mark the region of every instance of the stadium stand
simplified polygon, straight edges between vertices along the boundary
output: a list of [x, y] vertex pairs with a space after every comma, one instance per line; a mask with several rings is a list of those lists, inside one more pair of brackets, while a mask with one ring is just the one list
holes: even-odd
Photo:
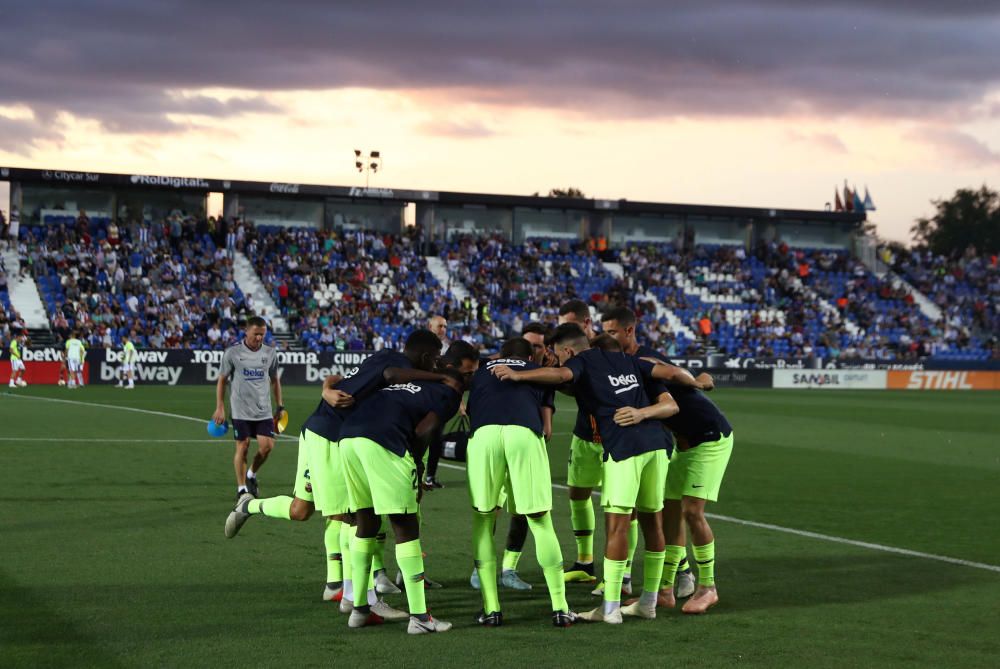
[[[660, 346], [678, 355], [706, 351], [742, 357], [786, 357], [809, 356], [909, 360], [925, 356], [956, 355], [969, 360], [986, 360], [992, 355], [985, 340], [973, 333], [977, 322], [990, 327], [983, 296], [988, 294], [989, 274], [983, 270], [972, 272], [979, 284], [969, 290], [958, 281], [949, 282], [956, 305], [948, 322], [933, 323], [921, 313], [912, 295], [886, 278], [880, 279], [845, 251], [794, 249], [779, 241], [764, 245], [748, 256], [742, 247], [701, 245], [683, 253], [670, 244], [626, 248], [619, 256], [631, 289], [642, 296], [647, 290], [698, 334], [699, 342], [669, 339]], [[663, 318], [655, 321], [646, 316], [642, 323], [648, 339], [664, 341], [661, 335], [669, 330]], [[950, 298], [937, 295], [935, 302], [948, 305]]]
[[[641, 337], [670, 355], [720, 353], [737, 357], [826, 357], [908, 361], [925, 357], [959, 361], [1000, 359], [1000, 273], [995, 256], [982, 256], [973, 249], [951, 259], [923, 252], [896, 252], [891, 267], [943, 311], [939, 321], [922, 312], [908, 286], [876, 275], [844, 250], [794, 248], [778, 239], [749, 251], [740, 246], [701, 244], [683, 250], [674, 243], [627, 244], [623, 249], [598, 250], [586, 240], [535, 237], [515, 246], [500, 235], [456, 236], [436, 249], [453, 282], [443, 286], [428, 272], [419, 226], [401, 235], [193, 219], [178, 211], [160, 222], [118, 226], [108, 219], [49, 214], [42, 225], [22, 227], [18, 251], [39, 285], [54, 332], [64, 337], [75, 327], [84, 327], [93, 346], [117, 346], [124, 331], [136, 329], [141, 346], [221, 348], [238, 336], [238, 323], [255, 308], [233, 281], [232, 252], [244, 251], [303, 348], [314, 351], [367, 350], [398, 346], [414, 324], [438, 313], [449, 320], [453, 335], [488, 350], [532, 320], [554, 321], [560, 303], [579, 297], [599, 311], [623, 303], [636, 309]], [[12, 308], [0, 277], [0, 325], [11, 320]], [[617, 279], [602, 261], [618, 261], [623, 274]], [[459, 303], [450, 290], [460, 284], [470, 295]]]
[[178, 214], [152, 225], [135, 223], [120, 227], [107, 219], [92, 219], [83, 214], [77, 217], [49, 217], [46, 225], [21, 228], [18, 251], [37, 281], [54, 332], [63, 339], [74, 329], [81, 328], [92, 346], [119, 346], [122, 334], [134, 329], [140, 345], [158, 348], [220, 348], [238, 336], [237, 324], [252, 306], [247, 304], [232, 277], [232, 263], [224, 248], [220, 248], [213, 237], [215, 221], [200, 221]]
[[891, 252], [889, 258], [891, 267], [942, 310], [942, 319], [931, 327], [934, 338], [930, 354], [941, 360], [974, 361], [1000, 357], [1000, 270], [997, 255], [986, 256], [971, 247], [951, 258], [920, 250]]
[[352, 350], [379, 350], [385, 347], [397, 348], [416, 323], [434, 313], [451, 314], [457, 311], [448, 295], [427, 270], [426, 261], [418, 252], [419, 240], [416, 235], [382, 235], [365, 231], [326, 232], [308, 228], [286, 228], [263, 224], [248, 232], [246, 252], [265, 285], [271, 286], [275, 301], [305, 349], [317, 351]]
[[622, 297], [623, 285], [614, 279], [586, 242], [561, 239], [541, 238], [527, 239], [523, 245], [512, 245], [498, 235], [480, 237], [464, 236], [454, 238], [439, 253], [452, 276], [466, 288], [477, 305], [478, 318], [498, 324], [501, 337], [520, 332], [523, 323], [540, 320], [554, 321], [560, 305], [568, 299], [579, 298], [601, 309]]

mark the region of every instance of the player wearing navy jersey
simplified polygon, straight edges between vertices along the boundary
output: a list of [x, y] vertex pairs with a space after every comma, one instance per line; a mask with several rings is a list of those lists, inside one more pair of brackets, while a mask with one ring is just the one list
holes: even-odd
[[517, 371], [505, 366], [496, 366], [492, 371], [497, 377], [516, 381], [555, 384], [572, 383], [582, 406], [595, 418], [602, 437], [603, 459], [602, 502], [605, 512], [607, 540], [604, 563], [605, 588], [604, 605], [579, 616], [584, 620], [622, 623], [621, 590], [628, 550], [628, 530], [633, 508], [639, 511], [639, 521], [645, 541], [643, 588], [640, 604], [645, 611], [652, 602], [653, 617], [664, 557], [664, 543], [660, 517], [662, 491], [666, 477], [667, 443], [662, 428], [654, 423], [678, 412], [677, 407], [667, 391], [659, 392], [651, 405], [640, 379], [659, 378], [656, 366], [623, 353], [615, 340], [605, 335], [595, 338], [593, 349], [584, 332], [572, 323], [558, 327], [550, 340], [562, 367]]
[[604, 330], [628, 342], [625, 349], [634, 348], [636, 355], [654, 360], [674, 376], [666, 382], [680, 409], [679, 413], [664, 421], [677, 438], [677, 448], [673, 454], [666, 484], [663, 516], [666, 541], [666, 555], [663, 582], [659, 602], [661, 606], [675, 607], [675, 598], [671, 585], [674, 579], [673, 564], [682, 562], [685, 558], [685, 525], [690, 529], [694, 556], [698, 573], [698, 588], [681, 610], [687, 614], [702, 614], [719, 601], [714, 577], [715, 545], [714, 534], [705, 516], [706, 502], [717, 500], [721, 485], [733, 448], [733, 429], [721, 410], [698, 390], [711, 390], [711, 376], [703, 373], [696, 378], [704, 383], [693, 387], [683, 381], [687, 373], [675, 366], [654, 350], [636, 345], [634, 333], [634, 316], [627, 310], [620, 313], [610, 312], [605, 316]]
[[[355, 593], [368, 591], [368, 577], [382, 515], [388, 516], [395, 535], [397, 563], [404, 577], [410, 616], [408, 634], [418, 634], [447, 631], [451, 624], [431, 617], [426, 608], [423, 578], [424, 568], [419, 535], [418, 505], [422, 492], [420, 484], [424, 451], [430, 438], [458, 409], [464, 388], [464, 379], [457, 371], [448, 370], [444, 381], [397, 384], [382, 389], [358, 405], [340, 429], [340, 443], [351, 508], [356, 518], [357, 532], [351, 543], [353, 587]], [[349, 622], [349, 627], [360, 627], [381, 622], [368, 605], [355, 603]]]
[[476, 620], [486, 626], [500, 626], [503, 622], [497, 591], [496, 555], [493, 538], [495, 512], [500, 506], [502, 490], [506, 485], [510, 508], [526, 518], [535, 540], [537, 559], [543, 571], [551, 599], [553, 625], [560, 627], [570, 626], [575, 619], [566, 602], [561, 550], [551, 519], [551, 479], [545, 441], [551, 437], [551, 422], [554, 404], [552, 391], [534, 385], [505, 383], [491, 373], [492, 368], [500, 366], [526, 371], [539, 368], [532, 360], [531, 343], [519, 337], [504, 342], [498, 359], [489, 361], [472, 379], [469, 402], [471, 436], [467, 453], [467, 467], [470, 498], [473, 509], [473, 548], [475, 561], [480, 577], [483, 607]]
[[[603, 449], [601, 445], [601, 439], [596, 423], [577, 400], [578, 409], [570, 443], [567, 479], [571, 524], [577, 547], [577, 556], [573, 564], [565, 573], [566, 581], [589, 583], [596, 581], [593, 563], [594, 558], [593, 539], [596, 522], [592, 498], [593, 490], [601, 486]], [[578, 325], [589, 339], [595, 338], [589, 305], [578, 299], [565, 302], [559, 309], [558, 324], [572, 323]], [[626, 586], [626, 591], [630, 593], [630, 586]]]
[[[649, 347], [638, 344], [635, 331], [636, 318], [632, 311], [623, 307], [610, 310], [602, 316], [602, 327], [605, 333], [616, 338], [626, 353], [660, 362], [671, 376], [664, 381], [681, 411], [663, 423], [677, 434], [679, 445], [685, 449], [683, 453], [678, 449], [673, 452], [665, 494], [663, 518], [666, 547], [663, 579], [658, 605], [671, 608], [675, 606], [674, 581], [677, 580], [676, 597], [687, 597], [695, 592], [694, 578], [687, 564], [683, 518], [690, 516], [692, 520], [692, 532], [697, 554], [709, 553], [708, 545], [714, 550], [714, 537], [704, 517], [704, 499], [695, 497], [683, 498], [678, 494], [671, 500], [671, 478], [676, 482], [685, 480], [690, 469], [686, 464], [693, 453], [689, 453], [691, 439], [683, 435], [704, 434], [709, 442], [714, 442], [718, 434], [729, 434], [731, 440], [731, 428], [719, 409], [699, 391], [713, 389], [712, 377], [706, 372], [694, 377], [686, 370], [670, 364], [660, 353]], [[688, 609], [699, 608], [718, 595], [706, 587]], [[699, 573], [714, 582], [714, 553]], [[691, 492], [705, 490], [705, 484], [692, 482]], [[695, 445], [703, 442], [700, 437], [694, 437]], [[704, 454], [713, 449], [710, 443]]]
[[[422, 380], [440, 380], [444, 376], [430, 371], [437, 363], [441, 343], [427, 330], [417, 330], [407, 339], [402, 353], [387, 349], [371, 355], [349, 378], [329, 377], [325, 380], [322, 398], [314, 411], [306, 420], [300, 433], [297, 472], [293, 497], [282, 496], [264, 500], [242, 497], [227, 520], [226, 536], [234, 536], [251, 515], [261, 514], [271, 517], [306, 521], [316, 509], [326, 517], [324, 536], [327, 558], [327, 574], [323, 597], [327, 601], [339, 601], [342, 612], [349, 613], [353, 602], [349, 546], [354, 529], [350, 521], [346, 481], [337, 444], [341, 425], [350, 416], [355, 404], [390, 384]], [[381, 553], [376, 553], [374, 581], [379, 594], [392, 594], [400, 592], [385, 575]]]

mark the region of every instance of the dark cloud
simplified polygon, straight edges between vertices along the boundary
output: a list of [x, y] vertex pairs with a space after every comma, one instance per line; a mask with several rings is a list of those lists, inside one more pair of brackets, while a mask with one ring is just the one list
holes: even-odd
[[37, 0], [4, 13], [5, 29], [0, 45], [0, 103], [25, 103], [41, 117], [64, 111], [97, 119], [114, 131], [172, 132], [181, 127], [167, 115], [181, 113], [223, 118], [246, 113], [270, 113], [278, 110], [258, 96], [222, 104], [210, 98], [177, 98], [168, 91], [224, 86], [258, 92], [355, 86], [414, 90], [501, 104], [557, 107], [600, 116], [766, 116], [800, 114], [926, 118], [966, 116], [1000, 80], [1000, 5], [994, 2], [910, 0], [844, 0], [821, 4], [787, 0], [709, 0], [596, 2], [591, 0], [482, 2], [400, 1], [353, 4], [322, 1], [213, 3], [187, 1]]

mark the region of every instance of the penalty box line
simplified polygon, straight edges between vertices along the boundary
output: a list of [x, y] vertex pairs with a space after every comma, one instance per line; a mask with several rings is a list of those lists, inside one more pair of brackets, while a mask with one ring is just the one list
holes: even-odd
[[[767, 523], [748, 520], [720, 514], [706, 513], [706, 516], [714, 520], [794, 535], [807, 538], [910, 557], [918, 558], [1000, 573], [1000, 566], [880, 544], [862, 541]], [[208, 423], [203, 419], [171, 413], [138, 408], [62, 399], [19, 395], [7, 392], [5, 396], [19, 399], [51, 402], [134, 412], [202, 423]], [[452, 469], [466, 471], [464, 466], [443, 462], [439, 465]], [[551, 487], [562, 490], [568, 490], [567, 486], [554, 482]], [[278, 435], [278, 439], [297, 440], [296, 436]]]

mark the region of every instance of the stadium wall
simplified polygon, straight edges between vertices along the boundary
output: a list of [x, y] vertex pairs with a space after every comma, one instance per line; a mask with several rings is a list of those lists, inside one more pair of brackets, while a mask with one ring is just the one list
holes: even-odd
[[[712, 374], [718, 387], [807, 389], [944, 390], [1000, 390], [1000, 361], [980, 363], [978, 369], [955, 369], [948, 363], [937, 364], [932, 361], [908, 363], [889, 363], [882, 361], [838, 361], [815, 358], [768, 359], [762, 358], [732, 358], [715, 355], [706, 357], [678, 357], [670, 360], [694, 372], [707, 371]], [[137, 352], [136, 379], [142, 385], [195, 385], [215, 382], [218, 378], [223, 352], [219, 350], [148, 349]], [[329, 374], [350, 375], [371, 355], [371, 351], [347, 351], [328, 353], [283, 351], [278, 353], [278, 376], [284, 385], [312, 385], [320, 383]], [[26, 380], [31, 385], [46, 385], [58, 383], [60, 364], [59, 350], [54, 347], [25, 350]], [[101, 349], [88, 351], [84, 377], [92, 384], [116, 384], [122, 354], [119, 350]], [[10, 361], [6, 354], [0, 362], [0, 383], [7, 384], [10, 377]]]

